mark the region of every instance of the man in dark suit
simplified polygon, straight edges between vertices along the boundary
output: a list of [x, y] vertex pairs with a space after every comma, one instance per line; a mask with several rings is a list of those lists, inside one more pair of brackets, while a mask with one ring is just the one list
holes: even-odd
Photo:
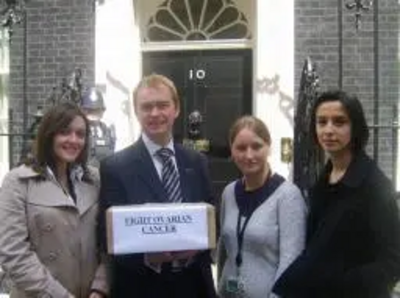
[[[162, 75], [150, 75], [140, 82], [134, 92], [134, 110], [142, 129], [141, 138], [129, 147], [102, 161], [100, 169], [101, 179], [101, 190], [100, 195], [101, 207], [99, 225], [100, 245], [104, 252], [106, 246], [105, 229], [105, 211], [109, 206], [151, 203], [163, 203], [168, 202], [170, 194], [162, 184], [163, 162], [159, 155], [159, 150], [166, 147], [172, 155], [172, 159], [179, 181], [173, 202], [204, 202], [213, 203], [206, 159], [201, 154], [173, 143], [172, 133], [174, 122], [180, 113], [180, 105], [177, 91], [172, 81]], [[209, 251], [185, 251], [181, 252], [167, 252], [110, 256], [111, 296], [117, 298], [203, 298], [216, 297], [210, 266], [211, 260]]]

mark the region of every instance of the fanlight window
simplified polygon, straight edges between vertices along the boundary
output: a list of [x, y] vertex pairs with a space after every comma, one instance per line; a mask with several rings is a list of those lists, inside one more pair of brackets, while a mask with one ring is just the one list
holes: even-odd
[[197, 40], [234, 39], [249, 39], [251, 34], [248, 26], [248, 22], [243, 13], [239, 11], [232, 0], [167, 0], [159, 6], [156, 13], [150, 19], [145, 32], [145, 41], [174, 41]]

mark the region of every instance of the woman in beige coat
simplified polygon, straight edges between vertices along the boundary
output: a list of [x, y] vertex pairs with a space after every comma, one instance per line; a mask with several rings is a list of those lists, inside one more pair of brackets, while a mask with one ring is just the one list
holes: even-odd
[[39, 128], [33, 158], [7, 173], [0, 191], [0, 264], [12, 282], [11, 298], [45, 297], [60, 298], [89, 298], [106, 297], [107, 287], [104, 267], [99, 265], [99, 257], [96, 246], [96, 224], [98, 204], [99, 178], [96, 172], [86, 166], [89, 136], [88, 122], [79, 108], [71, 103], [64, 103], [52, 108], [44, 117]]

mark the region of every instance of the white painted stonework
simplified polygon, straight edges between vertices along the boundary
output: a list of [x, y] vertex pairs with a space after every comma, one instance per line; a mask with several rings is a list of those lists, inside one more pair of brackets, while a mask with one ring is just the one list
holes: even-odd
[[[294, 98], [294, 0], [281, 0], [277, 1], [269, 0], [257, 0], [256, 17], [256, 28], [254, 54], [254, 98], [253, 107], [254, 115], [264, 120], [270, 130], [272, 139], [272, 154], [270, 160], [273, 169], [287, 177], [290, 175], [289, 170], [291, 166], [280, 161], [280, 141], [282, 137], [293, 137], [293, 127], [288, 119], [284, 116], [279, 107], [279, 103], [282, 96], [292, 99]], [[278, 77], [277, 84], [266, 85], [265, 82]]]

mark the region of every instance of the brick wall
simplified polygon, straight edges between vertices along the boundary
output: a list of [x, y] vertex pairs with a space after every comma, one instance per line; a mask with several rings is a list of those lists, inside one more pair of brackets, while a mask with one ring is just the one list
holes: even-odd
[[[14, 110], [15, 127], [14, 132], [22, 132], [24, 94], [28, 103], [28, 113], [34, 113], [39, 102], [49, 96], [53, 87], [60, 84], [62, 79], [72, 72], [76, 68], [80, 68], [84, 71], [83, 80], [85, 84], [94, 84], [94, 73], [95, 21], [92, 1], [84, 0], [35, 0], [27, 2], [26, 44], [24, 44], [24, 24], [18, 25], [15, 29], [10, 50], [10, 107]], [[13, 143], [14, 161], [18, 161], [22, 137], [17, 137]], [[28, 116], [28, 126], [32, 121], [32, 116]], [[24, 68], [24, 59], [26, 63]]]
[[[339, 87], [341, 82], [344, 90], [358, 95], [363, 104], [369, 124], [373, 124], [375, 88], [375, 69], [378, 73], [378, 77], [379, 123], [383, 125], [391, 124], [391, 118], [394, 111], [393, 107], [398, 106], [400, 98], [399, 87], [400, 80], [399, 71], [399, 27], [400, 5], [397, 0], [379, 0], [378, 19], [378, 39], [374, 38], [374, 8], [367, 12], [363, 12], [361, 26], [358, 33], [355, 28], [354, 12], [345, 8], [345, 3], [353, 3], [353, 0], [328, 0], [324, 1], [310, 0], [295, 0], [295, 70], [296, 94], [305, 57], [310, 56], [316, 65], [320, 80], [322, 90]], [[393, 144], [392, 129], [385, 128], [379, 131], [379, 157], [378, 162], [389, 176], [393, 176]], [[340, 72], [340, 49], [342, 49], [342, 77], [339, 76]], [[368, 150], [372, 154], [372, 134]], [[341, 14], [342, 12], [341, 24], [339, 10], [340, 2], [342, 2]], [[378, 43], [378, 52], [373, 44], [376, 39]], [[342, 33], [339, 32], [342, 25]]]

